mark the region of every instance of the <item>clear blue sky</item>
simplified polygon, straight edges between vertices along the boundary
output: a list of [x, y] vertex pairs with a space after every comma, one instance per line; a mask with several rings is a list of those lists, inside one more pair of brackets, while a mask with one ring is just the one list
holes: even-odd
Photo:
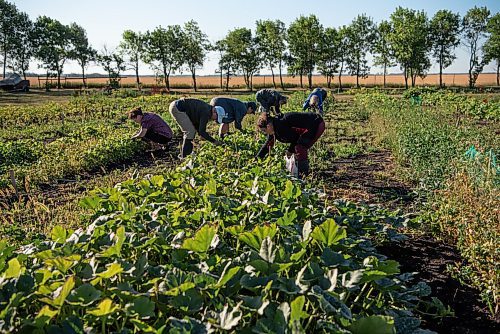
[[[368, 1], [364, 0], [343, 1], [252, 0], [248, 1], [234, 0], [217, 0], [205, 1], [183, 0], [179, 1], [161, 0], [83, 0], [79, 1], [63, 0], [13, 0], [19, 9], [29, 14], [33, 20], [40, 15], [46, 15], [67, 24], [75, 22], [86, 29], [91, 44], [98, 50], [105, 44], [112, 48], [118, 45], [123, 31], [127, 29], [144, 32], [160, 25], [182, 24], [187, 21], [193, 19], [198, 22], [201, 28], [208, 36], [211, 42], [223, 38], [228, 31], [237, 27], [248, 27], [254, 29], [256, 19], [280, 19], [287, 25], [299, 16], [313, 14], [317, 15], [323, 25], [337, 27], [348, 23], [358, 14], [365, 13], [373, 18], [376, 22], [389, 17], [396, 7], [401, 6], [426, 11], [430, 18], [438, 9], [448, 9], [464, 15], [468, 9], [476, 5], [488, 7], [492, 13], [500, 12], [500, 0], [469, 1], [461, 0], [415, 0], [411, 1], [375, 0]], [[446, 72], [467, 72], [467, 55], [463, 47], [459, 47], [456, 51], [458, 59]], [[200, 74], [213, 74], [216, 67], [217, 60], [215, 54], [209, 54], [209, 58]], [[65, 68], [65, 72], [80, 72], [76, 64], [69, 63]], [[152, 74], [147, 65], [143, 65], [141, 73]], [[102, 71], [99, 67], [91, 67], [89, 72]], [[484, 71], [494, 71], [493, 65], [488, 65]], [[373, 67], [372, 73], [380, 70]], [[435, 65], [430, 71], [436, 71]], [[35, 64], [31, 70], [36, 70]]]

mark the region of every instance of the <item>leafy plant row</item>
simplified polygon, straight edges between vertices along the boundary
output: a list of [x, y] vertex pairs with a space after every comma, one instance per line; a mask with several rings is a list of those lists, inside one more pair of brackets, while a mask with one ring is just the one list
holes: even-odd
[[412, 274], [399, 272], [398, 263], [376, 252], [373, 241], [379, 238], [399, 238], [388, 226], [404, 223], [402, 219], [373, 208], [360, 208], [348, 203], [331, 203], [318, 192], [288, 178], [284, 173], [281, 161], [275, 158], [257, 164], [252, 159], [258, 145], [248, 136], [237, 135], [227, 138], [225, 147], [204, 146], [198, 155], [170, 173], [125, 181], [109, 189], [100, 189], [81, 204], [96, 211], [93, 224], [72, 232], [61, 227], [54, 228], [49, 240], [16, 249], [0, 242], [0, 328], [1, 332], [40, 333], [108, 332], [183, 333], [233, 332], [244, 333], [376, 333], [425, 333], [413, 311], [431, 291], [424, 282], [412, 282]]

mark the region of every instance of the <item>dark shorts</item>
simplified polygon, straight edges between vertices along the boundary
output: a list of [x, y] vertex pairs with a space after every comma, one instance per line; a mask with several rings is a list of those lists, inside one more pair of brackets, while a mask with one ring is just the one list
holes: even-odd
[[145, 135], [144, 138], [151, 141], [161, 144], [166, 144], [170, 142], [172, 138], [156, 133], [152, 131], [148, 130]]

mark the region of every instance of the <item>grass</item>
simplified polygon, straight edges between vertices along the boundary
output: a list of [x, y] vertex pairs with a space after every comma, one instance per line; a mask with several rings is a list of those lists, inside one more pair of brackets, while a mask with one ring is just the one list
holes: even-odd
[[[412, 105], [409, 100], [396, 98], [375, 92], [370, 94], [360, 95], [356, 98], [357, 108], [370, 114], [370, 127], [373, 131], [376, 145], [384, 146], [391, 150], [397, 159], [401, 175], [415, 184], [426, 200], [422, 207], [423, 211], [422, 219], [425, 223], [422, 228], [442, 238], [455, 243], [467, 262], [456, 269], [462, 277], [467, 277], [467, 282], [481, 289], [483, 299], [489, 306], [491, 313], [498, 313], [500, 304], [499, 292], [500, 281], [498, 241], [500, 228], [498, 206], [500, 175], [498, 169], [491, 166], [491, 160], [473, 161], [465, 158], [465, 152], [473, 145], [485, 155], [491, 147], [493, 155], [499, 152], [494, 150], [500, 148], [500, 138], [494, 135], [498, 130], [498, 122], [482, 122], [481, 117], [496, 117], [494, 112], [479, 113], [472, 106], [478, 106], [475, 98], [449, 95], [445, 96], [445, 101], [460, 101], [455, 103], [443, 103], [442, 96], [427, 96], [427, 100], [440, 101], [434, 105]], [[489, 104], [494, 102], [481, 102], [483, 110], [493, 110]]]

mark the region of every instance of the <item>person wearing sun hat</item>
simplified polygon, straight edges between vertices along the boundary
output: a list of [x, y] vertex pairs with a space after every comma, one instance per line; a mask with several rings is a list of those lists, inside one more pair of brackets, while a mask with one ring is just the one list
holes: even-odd
[[225, 111], [226, 115], [220, 123], [219, 134], [220, 138], [226, 136], [229, 132], [229, 124], [234, 122], [235, 128], [243, 132], [242, 121], [245, 116], [249, 114], [254, 114], [257, 108], [256, 102], [244, 102], [237, 99], [225, 97], [214, 97], [210, 102], [211, 106], [216, 106], [222, 107]]
[[192, 153], [193, 149], [193, 144], [192, 142], [195, 137], [196, 133], [206, 140], [216, 145], [221, 145], [221, 143], [208, 134], [206, 130], [207, 123], [211, 120], [221, 123], [225, 115], [225, 112], [223, 108], [216, 108], [201, 100], [192, 98], [182, 98], [171, 103], [169, 107], [169, 112], [178, 124], [183, 133], [183, 141], [180, 156], [181, 159]]

